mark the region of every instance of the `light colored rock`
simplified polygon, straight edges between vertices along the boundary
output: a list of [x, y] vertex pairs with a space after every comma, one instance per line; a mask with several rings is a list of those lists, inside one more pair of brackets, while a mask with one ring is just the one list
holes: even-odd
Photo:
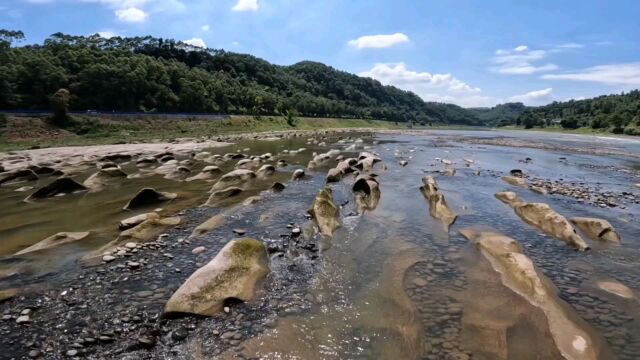
[[339, 214], [339, 209], [333, 200], [331, 188], [324, 187], [326, 188], [321, 189], [308, 212], [311, 215], [319, 229], [321, 234], [331, 237], [336, 229], [340, 227]]
[[337, 168], [333, 168], [328, 171], [328, 172], [325, 178], [326, 182], [329, 183], [334, 182], [338, 182], [342, 179], [343, 173]]
[[600, 281], [596, 284], [601, 289], [613, 294], [626, 299], [630, 299], [635, 298], [634, 291], [628, 287], [616, 281]]
[[368, 175], [361, 175], [356, 178], [351, 190], [354, 192], [358, 213], [362, 214], [366, 211], [372, 211], [377, 208], [381, 194], [378, 181], [375, 177]]
[[243, 188], [251, 181], [257, 177], [255, 172], [251, 170], [245, 169], [236, 169], [222, 176], [218, 181], [212, 188], [212, 192], [218, 190], [225, 189], [231, 187], [238, 187]]
[[116, 258], [114, 256], [110, 255], [104, 255], [102, 258], [103, 261], [107, 263], [114, 261]]
[[143, 188], [124, 206], [123, 210], [134, 210], [146, 207], [154, 206], [174, 199], [178, 196], [174, 193], [163, 192], [159, 192], [152, 188]]
[[226, 217], [222, 214], [217, 214], [195, 228], [190, 236], [190, 238], [196, 237], [218, 228], [226, 223]]
[[146, 220], [151, 216], [158, 215], [154, 213], [144, 213], [135, 216], [124, 219], [119, 222], [119, 228], [122, 232], [122, 230], [126, 230], [138, 225], [139, 224]]
[[207, 167], [203, 168], [201, 172], [194, 176], [190, 177], [189, 177], [185, 180], [188, 182], [198, 180], [209, 181], [213, 180], [217, 178], [222, 174], [222, 170], [217, 166], [205, 166]]
[[257, 196], [253, 196], [249, 197], [243, 201], [243, 205], [245, 206], [249, 206], [254, 204], [262, 200], [262, 197], [259, 195], [255, 195]]
[[557, 296], [557, 291], [550, 281], [544, 275], [522, 251], [516, 241], [512, 239], [494, 231], [477, 231], [473, 229], [462, 229], [461, 234], [478, 245], [482, 253], [501, 277], [502, 283], [517, 294], [526, 299], [529, 303], [543, 311], [548, 321], [549, 330], [560, 353], [567, 359], [577, 360], [584, 359], [599, 359], [601, 343], [592, 336], [593, 332], [586, 323], [575, 321], [580, 318], [574, 313], [570, 307]]
[[447, 203], [443, 194], [438, 189], [438, 185], [435, 179], [431, 176], [427, 176], [422, 179], [423, 184], [420, 188], [423, 195], [429, 204], [430, 214], [433, 217], [440, 220], [444, 225], [447, 232], [452, 224], [453, 225], [458, 216], [456, 213], [451, 210]]
[[406, 160], [401, 160], [400, 162], [399, 160], [399, 165], [403, 167], [407, 165], [408, 165], [408, 161]]
[[91, 192], [95, 192], [100, 191], [104, 189], [109, 186], [110, 182], [119, 179], [123, 179], [127, 177], [127, 174], [123, 172], [120, 168], [116, 166], [116, 167], [103, 168], [97, 172], [93, 174], [83, 182], [84, 186], [90, 189]]
[[252, 298], [258, 285], [270, 271], [268, 265], [268, 256], [264, 245], [258, 240], [245, 238], [231, 241], [219, 252], [213, 260], [193, 273], [170, 298], [165, 307], [164, 312], [168, 314], [175, 313], [187, 313], [205, 316], [212, 316], [222, 311], [228, 299], [235, 299], [247, 301]]
[[565, 242], [572, 247], [582, 251], [588, 250], [590, 248], [587, 244], [576, 232], [567, 219], [553, 210], [549, 205], [542, 203], [516, 203], [513, 210], [526, 222], [540, 229], [547, 234]]
[[574, 217], [569, 220], [580, 229], [586, 235], [593, 239], [618, 243], [622, 242], [619, 235], [614, 228], [607, 220], [595, 218], [579, 217]]
[[512, 185], [524, 188], [528, 188], [528, 186], [525, 180], [525, 179], [519, 177], [511, 176], [503, 176], [501, 179], [506, 182]]
[[89, 236], [91, 232], [60, 232], [16, 253], [15, 255], [21, 255], [32, 252], [39, 251], [56, 247], [66, 244], [82, 240]]
[[192, 250], [192, 254], [197, 255], [202, 253], [206, 251], [206, 247], [202, 246], [198, 247], [197, 247]]
[[517, 195], [515, 192], [500, 192], [495, 194], [495, 197], [506, 204], [513, 206], [517, 203], [522, 203], [522, 201]]
[[276, 170], [274, 166], [270, 164], [265, 164], [258, 169], [256, 173], [258, 177], [265, 178], [271, 176], [275, 173]]

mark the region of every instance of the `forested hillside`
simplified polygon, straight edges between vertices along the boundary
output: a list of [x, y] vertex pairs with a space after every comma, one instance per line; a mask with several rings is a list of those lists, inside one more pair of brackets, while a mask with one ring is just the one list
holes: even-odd
[[46, 109], [50, 107], [52, 94], [62, 88], [69, 90], [69, 109], [74, 110], [125, 111], [199, 112], [232, 114], [275, 115], [293, 112], [303, 116], [375, 119], [426, 124], [430, 123], [483, 124], [474, 113], [455, 105], [423, 102], [416, 94], [390, 86], [384, 86], [376, 80], [359, 77], [316, 62], [303, 62], [288, 66], [278, 66], [253, 56], [217, 50], [196, 48], [180, 42], [150, 37], [118, 38], [105, 39], [97, 35], [87, 37], [53, 34], [41, 45], [17, 46], [23, 37], [22, 33], [3, 30], [0, 34], [0, 109]]
[[527, 108], [523, 103], [506, 103], [497, 105], [491, 108], [474, 108], [468, 109], [471, 111], [482, 121], [489, 125], [500, 126], [504, 126], [514, 124], [519, 116], [524, 113]]
[[640, 135], [640, 91], [635, 90], [630, 92], [617, 95], [608, 95], [582, 100], [573, 100], [566, 102], [554, 102], [549, 105], [529, 108], [516, 119], [516, 124], [526, 128], [550, 126], [557, 124], [565, 128], [573, 129], [580, 127], [590, 127], [594, 129], [608, 129], [615, 133], [625, 133], [631, 135]]

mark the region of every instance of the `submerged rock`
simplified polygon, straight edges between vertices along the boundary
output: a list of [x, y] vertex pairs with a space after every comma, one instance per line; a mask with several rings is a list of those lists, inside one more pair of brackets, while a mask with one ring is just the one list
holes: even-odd
[[222, 311], [228, 300], [238, 300], [247, 301], [252, 298], [258, 285], [269, 272], [268, 257], [265, 246], [258, 240], [246, 238], [245, 239], [233, 240], [226, 244], [213, 260], [193, 273], [170, 298], [164, 309], [165, 314], [184, 313], [206, 316], [212, 316]]
[[213, 191], [224, 189], [231, 187], [244, 187], [249, 182], [257, 177], [255, 172], [251, 170], [245, 169], [236, 169], [222, 176], [218, 181], [212, 188], [212, 192]]
[[305, 171], [302, 169], [298, 169], [294, 171], [291, 178], [293, 180], [299, 180], [303, 179], [305, 175]]
[[631, 299], [635, 298], [634, 291], [628, 287], [616, 281], [600, 281], [596, 283], [598, 287], [603, 290], [618, 296], [627, 299]]
[[574, 217], [569, 220], [580, 229], [584, 233], [593, 239], [618, 243], [622, 242], [619, 235], [614, 228], [607, 220], [595, 218], [578, 217]]
[[159, 192], [152, 188], [143, 188], [124, 206], [123, 210], [134, 210], [159, 204], [175, 199], [178, 195], [174, 193], [163, 192]]
[[267, 164], [265, 164], [258, 169], [256, 173], [258, 177], [265, 178], [271, 176], [275, 173], [276, 169], [273, 165]]
[[138, 243], [146, 242], [156, 238], [161, 234], [167, 231], [167, 230], [176, 226], [181, 223], [181, 218], [177, 216], [162, 218], [156, 213], [150, 213], [147, 218], [147, 219], [132, 228], [122, 231], [117, 239], [107, 245], [105, 248], [109, 249], [113, 247], [122, 245], [129, 242]]
[[185, 180], [188, 182], [196, 180], [200, 180], [209, 181], [213, 180], [217, 178], [221, 175], [222, 171], [219, 167], [215, 166], [207, 166], [201, 170], [201, 172], [194, 176], [190, 177], [189, 177]]
[[593, 336], [593, 330], [575, 314], [573, 310], [557, 296], [557, 291], [551, 282], [545, 276], [522, 251], [518, 243], [514, 240], [495, 231], [478, 231], [471, 229], [462, 229], [461, 234], [476, 244], [500, 277], [503, 284], [517, 294], [525, 299], [532, 305], [542, 310], [547, 320], [549, 329], [555, 345], [565, 359], [599, 359], [602, 349], [601, 340]]
[[33, 171], [29, 169], [24, 169], [22, 170], [17, 170], [9, 172], [2, 172], [0, 175], [0, 185], [6, 183], [16, 181], [31, 181], [38, 180], [38, 175]]
[[279, 182], [275, 182], [271, 187], [270, 189], [275, 192], [279, 192], [283, 191], [286, 187], [287, 186]]
[[331, 237], [336, 229], [340, 227], [339, 214], [339, 207], [334, 203], [331, 189], [326, 187], [321, 189], [308, 212], [311, 215], [319, 229], [321, 234]]
[[39, 189], [24, 200], [28, 202], [30, 201], [48, 198], [64, 194], [69, 194], [88, 190], [88, 188], [78, 183], [74, 180], [70, 178], [63, 177], [55, 180], [51, 183]]
[[14, 254], [17, 255], [22, 255], [27, 253], [53, 248], [65, 244], [82, 240], [90, 235], [90, 232], [60, 232], [37, 243]]
[[517, 195], [515, 192], [500, 192], [495, 194], [495, 197], [501, 201], [511, 206], [513, 206], [517, 203], [521, 203], [522, 201]]
[[196, 237], [206, 233], [219, 227], [225, 224], [226, 220], [225, 216], [221, 214], [217, 214], [195, 228], [190, 236], [190, 238]]
[[127, 174], [123, 172], [118, 166], [114, 167], [103, 168], [97, 172], [93, 174], [83, 182], [84, 186], [90, 189], [90, 191], [94, 192], [102, 190], [108, 186], [110, 181], [120, 178], [121, 179], [127, 177]]
[[222, 190], [214, 191], [210, 196], [205, 204], [207, 206], [214, 206], [218, 205], [229, 198], [233, 197], [243, 192], [243, 189], [236, 187], [229, 187]]

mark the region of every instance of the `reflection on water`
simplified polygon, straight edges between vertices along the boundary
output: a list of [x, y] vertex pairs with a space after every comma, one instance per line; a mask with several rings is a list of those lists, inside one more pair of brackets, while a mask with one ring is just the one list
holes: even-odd
[[[341, 205], [342, 226], [313, 265], [300, 261], [297, 270], [287, 267], [279, 268], [277, 257], [272, 262], [274, 273], [255, 315], [264, 312], [265, 318], [277, 314], [278, 322], [269, 329], [251, 332], [243, 342], [218, 351], [231, 358], [240, 352], [244, 357], [318, 359], [368, 358], [385, 359], [560, 359], [543, 312], [503, 285], [498, 275], [472, 244], [457, 233], [460, 228], [481, 225], [491, 227], [520, 242], [526, 254], [557, 287], [559, 296], [602, 341], [601, 358], [635, 359], [640, 351], [640, 304], [637, 299], [627, 300], [597, 288], [599, 280], [615, 280], [640, 291], [640, 276], [635, 269], [640, 259], [640, 229], [637, 223], [638, 207], [605, 210], [560, 197], [547, 196], [505, 184], [499, 177], [518, 167], [527, 175], [554, 180], [577, 181], [636, 193], [632, 184], [640, 182], [629, 158], [553, 152], [549, 150], [466, 144], [454, 141], [462, 133], [446, 132], [428, 136], [386, 135], [364, 136], [366, 144], [379, 154], [388, 170], [375, 169], [382, 193], [376, 210], [358, 216], [350, 177], [331, 185], [336, 203]], [[166, 207], [170, 212], [200, 204], [206, 199], [210, 183], [196, 181], [187, 183], [153, 177], [126, 180], [117, 188], [94, 194], [77, 194], [29, 205], [19, 201], [28, 195], [3, 186], [0, 192], [0, 254], [10, 254], [58, 231], [94, 230], [97, 234], [93, 242], [64, 248], [69, 257], [112, 239], [117, 221], [132, 214], [119, 211], [125, 201], [143, 185], [181, 194], [178, 199]], [[564, 216], [588, 216], [608, 219], [623, 237], [621, 246], [594, 243], [590, 253], [577, 252], [520, 221], [510, 208], [494, 198], [496, 191], [514, 191], [529, 202], [546, 202]], [[310, 179], [290, 186], [281, 194], [235, 214], [227, 227], [241, 226], [267, 242], [275, 242], [287, 223], [299, 221], [323, 182], [328, 165], [313, 173]], [[274, 141], [250, 141], [210, 152], [223, 153], [250, 148], [251, 155], [308, 147], [307, 152], [285, 158], [290, 164], [305, 166], [313, 152], [327, 149], [309, 146], [303, 138]], [[450, 208], [461, 216], [447, 233], [440, 221], [429, 216], [429, 208], [419, 189], [424, 174], [434, 174]], [[157, 307], [179, 283], [175, 274], [169, 281], [157, 274], [152, 278], [161, 290]], [[205, 324], [190, 342], [206, 357], [211, 341]], [[583, 138], [555, 136], [544, 138], [545, 143], [567, 147], [588, 145]], [[597, 145], [627, 151], [640, 151], [637, 143], [598, 139]], [[451, 160], [457, 169], [455, 176], [441, 176], [436, 172], [445, 168], [436, 158]], [[477, 133], [465, 135], [489, 137], [514, 136], [523, 141], [534, 139], [531, 134]], [[294, 286], [279, 286], [297, 271], [305, 274], [304, 281]], [[289, 166], [267, 182], [286, 181], [294, 166]], [[330, 147], [343, 147], [349, 144], [336, 144], [336, 137], [326, 140]], [[192, 261], [180, 266], [187, 272], [197, 267]], [[407, 167], [398, 166], [399, 157], [410, 160]], [[254, 193], [269, 187], [266, 182], [256, 186]], [[135, 172], [134, 165], [124, 165], [125, 172]], [[81, 180], [94, 171], [88, 171], [79, 176]], [[612, 166], [626, 171], [612, 173]], [[518, 162], [529, 156], [530, 163]], [[468, 167], [463, 159], [474, 160]], [[229, 162], [223, 170], [228, 171], [233, 163]]]

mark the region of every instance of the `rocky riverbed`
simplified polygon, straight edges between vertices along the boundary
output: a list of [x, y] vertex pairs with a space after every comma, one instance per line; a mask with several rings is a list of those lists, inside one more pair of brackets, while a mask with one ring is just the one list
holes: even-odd
[[[637, 218], [640, 195], [637, 158], [638, 143], [607, 143], [607, 152], [584, 153], [574, 138], [545, 140], [545, 146], [532, 149], [509, 145], [523, 139], [499, 133], [494, 142], [457, 139], [478, 137], [478, 133], [320, 131], [244, 135], [163, 143], [25, 151], [0, 155], [4, 172], [0, 174], [0, 236], [0, 358], [181, 359], [234, 358], [291, 358], [320, 359], [359, 358], [493, 359], [502, 358], [633, 359], [640, 350], [639, 278], [633, 270], [640, 259]], [[49, 194], [34, 201], [32, 193]]]

